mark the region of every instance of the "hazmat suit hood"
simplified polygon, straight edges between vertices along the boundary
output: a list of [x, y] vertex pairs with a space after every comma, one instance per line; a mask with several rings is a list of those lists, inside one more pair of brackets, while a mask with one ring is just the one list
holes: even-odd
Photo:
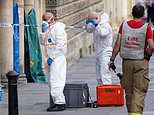
[[100, 23], [101, 24], [105, 23], [109, 23], [109, 17], [107, 13], [103, 13], [101, 16]]

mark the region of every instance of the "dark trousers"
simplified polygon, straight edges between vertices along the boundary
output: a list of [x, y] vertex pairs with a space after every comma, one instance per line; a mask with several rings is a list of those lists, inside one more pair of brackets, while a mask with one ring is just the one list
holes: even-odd
[[150, 81], [148, 76], [149, 66], [149, 62], [145, 59], [143, 60], [123, 60], [122, 64], [123, 72], [123, 77], [121, 83], [122, 87], [125, 89], [126, 95], [126, 102], [128, 113], [131, 113], [128, 115], [143, 115], [144, 106], [145, 100], [146, 95], [148, 90], [149, 82]]

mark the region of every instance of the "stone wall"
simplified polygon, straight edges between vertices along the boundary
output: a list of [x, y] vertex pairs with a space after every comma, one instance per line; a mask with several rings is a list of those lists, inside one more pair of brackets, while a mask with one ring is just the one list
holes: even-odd
[[[91, 11], [102, 12], [104, 8], [104, 4], [102, 0], [46, 0], [46, 11], [53, 12], [56, 17], [57, 21], [60, 21], [64, 23], [68, 26], [73, 25], [85, 25], [85, 20], [89, 11]], [[67, 59], [70, 65], [71, 64], [80, 58], [90, 54], [93, 50], [93, 44], [92, 35], [87, 33], [86, 33], [84, 29], [67, 29], [68, 41], [68, 48]]]
[[[6, 77], [6, 73], [9, 71], [13, 70], [13, 44], [12, 46], [13, 42], [13, 37], [12, 28], [2, 27], [0, 27], [0, 50], [1, 48], [0, 55], [0, 81], [1, 83], [1, 79], [5, 79], [4, 82], [7, 81]], [[3, 0], [5, 1], [0, 0], [0, 23], [13, 23], [13, 16], [12, 11], [13, 13], [13, 8], [12, 3], [13, 5], [13, 0]]]

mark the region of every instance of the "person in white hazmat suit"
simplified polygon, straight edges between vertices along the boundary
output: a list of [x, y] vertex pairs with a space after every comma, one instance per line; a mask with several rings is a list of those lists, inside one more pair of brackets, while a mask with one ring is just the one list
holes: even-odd
[[109, 15], [108, 17], [107, 13], [103, 13], [99, 19], [99, 15], [95, 12], [91, 12], [90, 14], [89, 12], [88, 19], [86, 21], [86, 25], [85, 27], [88, 33], [93, 33], [94, 45], [95, 52], [96, 56], [96, 78], [98, 85], [108, 84], [112, 84], [111, 76], [111, 72], [108, 67], [108, 61], [109, 61], [112, 54], [112, 29], [109, 23]]
[[65, 55], [67, 50], [67, 37], [65, 29], [65, 24], [64, 24], [60, 22], [55, 22], [55, 18], [53, 14], [49, 12], [47, 12], [43, 14], [42, 19], [43, 20], [42, 27], [42, 31], [40, 34], [40, 41], [43, 46], [45, 46], [46, 61], [45, 59], [45, 61], [47, 65], [48, 71], [47, 75], [49, 79], [49, 85], [50, 93], [54, 103], [54, 105], [49, 107], [47, 110], [48, 111], [62, 111], [66, 109], [65, 100], [65, 98], [63, 92], [65, 84], [66, 78], [66, 59]]

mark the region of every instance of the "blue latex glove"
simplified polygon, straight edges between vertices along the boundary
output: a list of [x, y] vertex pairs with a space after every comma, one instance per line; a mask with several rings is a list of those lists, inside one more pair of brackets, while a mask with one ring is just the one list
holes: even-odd
[[52, 64], [53, 60], [49, 57], [47, 60], [47, 64], [50, 66]]
[[42, 24], [42, 32], [46, 32], [45, 31], [49, 26], [47, 22], [45, 21], [43, 21]]

